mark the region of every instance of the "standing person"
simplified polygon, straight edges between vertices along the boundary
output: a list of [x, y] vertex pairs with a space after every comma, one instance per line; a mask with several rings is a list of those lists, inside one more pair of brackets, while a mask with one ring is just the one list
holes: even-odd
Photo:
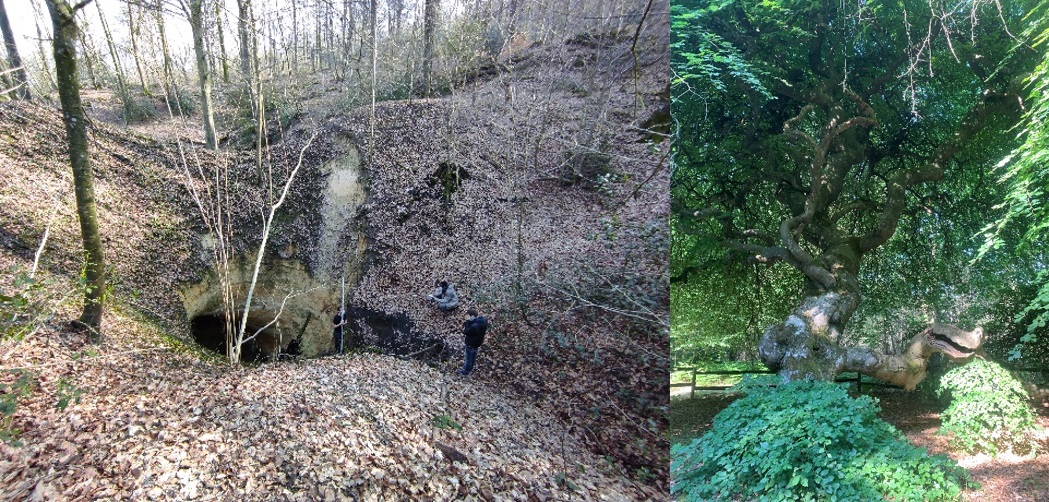
[[445, 281], [439, 281], [436, 285], [434, 292], [427, 297], [436, 303], [436, 306], [440, 309], [447, 312], [453, 310], [458, 307], [459, 301], [454, 286]]
[[465, 377], [471, 373], [474, 367], [478, 350], [483, 344], [485, 335], [489, 325], [487, 320], [484, 316], [479, 316], [476, 310], [471, 308], [467, 310], [467, 318], [464, 324], [463, 330], [465, 341], [465, 356], [463, 368], [457, 371], [457, 374]]
[[333, 337], [335, 348], [335, 352], [340, 355], [343, 354], [343, 326], [347, 324], [345, 313], [344, 309], [339, 309], [333, 319], [334, 330], [333, 333]]

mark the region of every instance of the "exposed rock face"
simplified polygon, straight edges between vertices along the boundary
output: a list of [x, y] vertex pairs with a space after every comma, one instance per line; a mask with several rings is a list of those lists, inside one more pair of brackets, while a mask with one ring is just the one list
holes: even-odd
[[[337, 155], [329, 161], [310, 166], [295, 183], [308, 187], [321, 187], [320, 197], [302, 197], [299, 202], [279, 209], [279, 221], [284, 221], [271, 232], [277, 235], [290, 226], [311, 225], [317, 230], [303, 234], [314, 242], [279, 242], [267, 248], [248, 318], [248, 337], [280, 314], [280, 319], [245, 348], [251, 356], [266, 357], [285, 351], [295, 342], [302, 356], [310, 357], [334, 352], [331, 319], [340, 305], [342, 280], [345, 276], [347, 291], [351, 291], [360, 276], [367, 244], [357, 216], [365, 197], [359, 154], [355, 147], [335, 137]], [[222, 317], [225, 308], [220, 280], [211, 257], [215, 239], [208, 233], [200, 238], [199, 257], [211, 266], [202, 281], [184, 286], [179, 291], [188, 319], [193, 320], [203, 317]], [[228, 280], [236, 298], [244, 298], [252, 278], [256, 251], [235, 256], [230, 265]], [[215, 339], [226, 334], [200, 331], [214, 329], [215, 323], [194, 322], [194, 337], [203, 345], [216, 349]], [[246, 249], [258, 249], [249, 241], [260, 236], [247, 236]]]

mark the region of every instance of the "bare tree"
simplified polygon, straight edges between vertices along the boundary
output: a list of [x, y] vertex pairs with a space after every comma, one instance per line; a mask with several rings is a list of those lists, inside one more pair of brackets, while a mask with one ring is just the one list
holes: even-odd
[[[137, 75], [144, 93], [150, 96], [150, 93], [141, 64], [139, 53], [138, 38], [141, 21], [136, 24], [136, 13], [134, 7], [138, 4], [129, 1], [127, 4], [127, 11], [129, 31], [129, 35], [132, 48], [132, 55], [136, 68]], [[142, 9], [137, 9], [139, 18]]]
[[110, 53], [111, 58], [114, 66], [114, 71], [117, 78], [118, 87], [118, 91], [124, 110], [123, 117], [126, 124], [132, 113], [132, 96], [128, 90], [122, 65], [119, 58], [115, 44], [104, 15], [99, 4], [96, 3], [96, 7]]
[[19, 87], [15, 91], [15, 95], [20, 99], [27, 100], [31, 100], [31, 94], [29, 89], [27, 76], [23, 65], [21, 61], [3, 1], [4, 0], [0, 0], [0, 30], [2, 30], [10, 67], [13, 71], [14, 75], [14, 82], [11, 84]]
[[215, 10], [216, 28], [220, 50], [220, 59], [222, 70], [223, 82], [228, 85], [229, 79], [227, 56], [224, 35], [222, 15], [222, 2], [214, 2]]
[[[255, 59], [255, 31], [251, 0], [237, 0], [238, 12], [238, 32], [240, 44], [240, 63], [243, 80], [244, 79], [247, 91], [252, 98], [252, 103], [256, 102], [255, 93], [256, 84], [253, 80], [254, 73], [253, 68], [253, 63]], [[260, 110], [255, 110], [256, 117]]]
[[86, 118], [80, 97], [80, 87], [77, 75], [76, 44], [78, 28], [74, 17], [76, 10], [85, 6], [92, 0], [86, 0], [72, 7], [64, 0], [46, 0], [54, 28], [53, 41], [58, 87], [69, 144], [68, 150], [73, 172], [75, 196], [86, 258], [84, 272], [87, 285], [83, 312], [79, 319], [80, 323], [90, 328], [96, 338], [101, 326], [105, 285], [105, 266], [98, 224], [92, 174], [89, 160]]
[[169, 107], [173, 97], [172, 87], [173, 79], [172, 69], [173, 65], [171, 57], [165, 29], [163, 0], [156, 0], [154, 11], [157, 23], [158, 34], [161, 46], [162, 56], [162, 81], [164, 89], [165, 99]]

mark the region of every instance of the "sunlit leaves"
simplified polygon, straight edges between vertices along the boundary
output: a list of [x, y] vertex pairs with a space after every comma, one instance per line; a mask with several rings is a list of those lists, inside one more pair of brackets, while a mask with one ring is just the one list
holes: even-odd
[[[1001, 204], [995, 208], [1002, 211], [996, 221], [986, 226], [981, 232], [983, 243], [978, 258], [1003, 249], [1005, 230], [1016, 227], [1024, 230], [1021, 248], [1042, 249], [1049, 234], [1049, 205], [1046, 200], [1046, 192], [1049, 187], [1049, 105], [1049, 53], [1026, 79], [1029, 90], [1030, 107], [1018, 135], [1024, 142], [997, 165], [1002, 180], [1010, 189]], [[1037, 331], [1044, 327], [1049, 319], [1049, 283], [1044, 273], [1038, 278], [1042, 285], [1037, 295], [1017, 317], [1016, 322], [1033, 312], [1037, 314], [1027, 328], [1027, 332], [1010, 351], [1010, 360], [1022, 358], [1023, 344], [1032, 344], [1038, 341]], [[1049, 2], [1042, 1], [1025, 18], [1033, 23], [1025, 35], [1034, 40], [1032, 47], [1044, 54], [1049, 36], [1049, 21], [1044, 17], [1049, 9]], [[1021, 44], [1015, 51], [1022, 52], [1029, 49]]]
[[943, 413], [942, 433], [953, 433], [952, 442], [967, 452], [982, 451], [994, 455], [1002, 448], [1013, 448], [1026, 451], [1030, 443], [1028, 436], [1034, 424], [1034, 415], [1027, 403], [1027, 396], [1020, 381], [999, 365], [982, 359], [976, 359], [943, 375], [937, 394], [941, 396], [950, 395], [951, 403]]

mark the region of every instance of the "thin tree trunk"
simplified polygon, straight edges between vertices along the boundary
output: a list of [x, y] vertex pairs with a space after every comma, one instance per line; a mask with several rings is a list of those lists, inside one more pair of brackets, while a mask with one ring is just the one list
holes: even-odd
[[36, 25], [37, 40], [40, 60], [44, 68], [44, 73], [48, 78], [48, 82], [53, 88], [57, 88], [57, 82], [51, 77], [55, 74], [51, 70], [48, 62], [51, 58], [45, 49], [44, 40], [46, 40], [40, 24], [41, 15], [38, 9], [36, 2], [30, 2], [33, 6]]
[[356, 34], [355, 26], [356, 22], [356, 11], [353, 0], [344, 0], [343, 38], [342, 63], [342, 70], [347, 81], [350, 72], [348, 63], [352, 60], [353, 40]]
[[290, 58], [291, 68], [294, 73], [298, 73], [298, 15], [297, 2], [291, 2], [292, 10], [292, 35], [291, 54]]
[[439, 0], [425, 0], [424, 27], [423, 76], [424, 96], [429, 97], [432, 93], [432, 74], [434, 43], [434, 39], [438, 13], [439, 9]]
[[103, 13], [99, 4], [96, 3], [96, 7], [113, 63], [118, 85], [118, 91], [120, 95], [124, 111], [123, 116], [125, 124], [127, 124], [132, 114], [132, 97], [127, 88], [125, 77], [116, 49], [114, 42]]
[[28, 85], [28, 80], [26, 72], [20, 57], [18, 51], [3, 1], [4, 0], [0, 0], [0, 30], [2, 30], [10, 68], [14, 70], [14, 85], [19, 85], [19, 87], [15, 92], [16, 97], [25, 100], [32, 100], [31, 95]]
[[222, 2], [215, 2], [215, 9], [216, 25], [221, 55], [220, 59], [222, 68], [223, 84], [229, 84], [228, 59], [224, 38], [222, 14]]
[[132, 1], [127, 3], [128, 12], [129, 36], [132, 47], [132, 55], [136, 68], [137, 75], [144, 93], [150, 95], [149, 89], [147, 84], [139, 55], [138, 38], [138, 33], [141, 23], [135, 25], [135, 14]]
[[369, 162], [374, 162], [376, 116], [375, 112], [376, 100], [376, 85], [377, 63], [377, 40], [376, 36], [377, 32], [377, 0], [371, 0], [370, 9], [371, 20], [372, 52], [371, 92], [370, 129], [369, 154]]
[[[157, 21], [159, 37], [160, 38], [163, 62], [162, 63], [162, 79], [166, 102], [168, 103], [169, 109], [173, 97], [172, 90], [173, 79], [172, 70], [172, 64], [163, 17], [163, 4], [161, 0], [157, 0], [155, 13]], [[182, 114], [181, 107], [176, 105], [180, 115]]]
[[102, 88], [97, 77], [95, 66], [92, 61], [91, 44], [85, 32], [81, 30], [79, 33], [80, 42], [84, 52], [83, 61], [85, 62], [87, 71], [93, 89], [98, 90]]
[[236, 338], [236, 345], [230, 353], [231, 362], [235, 364], [240, 360], [241, 347], [246, 340], [247, 322], [258, 277], [261, 267], [273, 221], [276, 213], [283, 203], [303, 162], [303, 156], [316, 137], [314, 133], [307, 141], [300, 153], [296, 166], [289, 175], [278, 200], [270, 206], [268, 215], [263, 224], [262, 239], [257, 252], [251, 282], [248, 289], [244, 308]]
[[253, 107], [253, 117], [258, 117], [259, 111], [256, 107], [255, 83], [253, 81], [253, 74], [252, 65], [254, 58], [252, 53], [254, 48], [253, 33], [254, 35], [254, 26], [251, 9], [251, 0], [237, 0], [238, 12], [238, 33], [240, 40], [240, 63], [242, 75]]
[[216, 134], [215, 129], [211, 91], [211, 77], [207, 62], [207, 56], [204, 45], [203, 20], [203, 0], [189, 0], [188, 7], [188, 16], [191, 27], [197, 66], [198, 79], [201, 96], [201, 109], [204, 126], [206, 147], [213, 150], [217, 149]]
[[84, 271], [87, 286], [83, 313], [78, 321], [94, 330], [93, 339], [100, 333], [105, 289], [105, 266], [98, 224], [92, 174], [90, 166], [86, 128], [86, 118], [80, 97], [76, 58], [77, 27], [73, 10], [65, 0], [46, 0], [54, 28], [53, 39], [58, 87], [68, 139], [70, 160], [73, 172], [76, 201], [86, 259]]

